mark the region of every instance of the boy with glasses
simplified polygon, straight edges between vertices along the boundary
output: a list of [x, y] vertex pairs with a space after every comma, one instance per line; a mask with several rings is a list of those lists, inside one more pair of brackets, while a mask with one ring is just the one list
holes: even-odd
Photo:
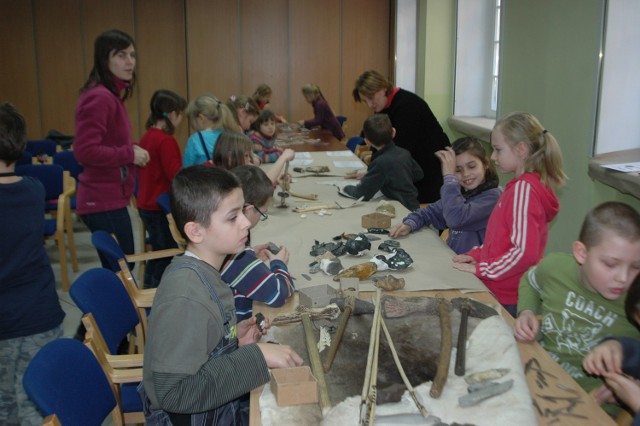
[[[221, 274], [223, 279], [231, 288], [234, 294], [237, 321], [249, 318], [253, 315], [252, 306], [254, 300], [262, 302], [270, 306], [277, 307], [282, 306], [295, 290], [287, 265], [289, 257], [288, 248], [281, 247], [277, 253], [270, 252], [268, 243], [257, 246], [250, 247], [250, 234], [247, 245], [244, 250], [225, 260]], [[260, 221], [268, 220], [267, 210], [272, 201], [273, 193], [273, 187], [270, 179], [262, 169], [251, 165], [235, 167], [231, 172], [240, 180], [244, 194], [245, 202], [243, 209], [244, 214], [250, 222], [250, 230]]]

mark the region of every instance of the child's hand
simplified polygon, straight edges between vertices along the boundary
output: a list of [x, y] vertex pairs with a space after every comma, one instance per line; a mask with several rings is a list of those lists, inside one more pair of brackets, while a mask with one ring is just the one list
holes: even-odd
[[461, 271], [475, 274], [476, 270], [475, 265], [476, 262], [474, 258], [468, 255], [455, 255], [452, 259], [454, 263], [453, 268]]
[[266, 253], [264, 252], [268, 251], [269, 243], [265, 243], [260, 245], [254, 246], [252, 247], [255, 253], [256, 253], [256, 257], [263, 261], [264, 262], [268, 261], [269, 259]]
[[349, 174], [345, 175], [345, 179], [348, 179], [361, 180], [363, 176], [364, 178], [365, 173], [351, 173], [353, 174]]
[[615, 394], [617, 398], [623, 402], [636, 414], [640, 409], [640, 385], [637, 380], [623, 374], [610, 373], [606, 373], [605, 378], [605, 382]]
[[435, 154], [441, 162], [441, 168], [443, 176], [451, 174], [455, 174], [456, 169], [455, 154], [454, 150], [450, 147], [448, 147], [443, 150], [438, 150]]
[[396, 238], [400, 236], [404, 236], [408, 235], [411, 231], [411, 227], [410, 226], [403, 223], [395, 225], [389, 229], [389, 237], [392, 238]]
[[269, 260], [273, 260], [275, 259], [280, 260], [286, 264], [288, 264], [289, 256], [289, 252], [287, 248], [281, 245], [280, 250], [277, 254], [274, 254], [267, 250], [265, 253]]
[[295, 157], [295, 151], [289, 148], [288, 148], [284, 150], [281, 155], [285, 160], [286, 161], [292, 161]]
[[539, 321], [531, 310], [525, 310], [520, 312], [516, 320], [515, 324], [514, 335], [517, 341], [522, 342], [531, 342], [535, 340], [539, 329]]
[[256, 322], [256, 316], [243, 320], [237, 323], [236, 328], [239, 342], [239, 346], [241, 346], [253, 343], [257, 343], [266, 332], [270, 325], [268, 319], [265, 318], [265, 325], [262, 331], [261, 331]]
[[618, 341], [611, 339], [612, 340], [607, 340], [594, 347], [585, 357], [583, 361], [583, 367], [588, 374], [603, 376], [607, 373], [614, 373], [621, 374], [622, 372], [623, 351], [622, 346]]
[[300, 366], [304, 363], [302, 359], [289, 345], [284, 345], [268, 343], [258, 343], [258, 346], [261, 350], [265, 358], [268, 368], [283, 368]]
[[452, 258], [453, 262], [458, 263], [465, 263], [474, 264], [474, 266], [476, 262], [475, 259], [471, 256], [463, 254], [458, 254], [460, 255], [456, 255]]
[[599, 406], [605, 403], [615, 404], [619, 404], [613, 392], [609, 386], [604, 382], [602, 385], [591, 392], [590, 393], [596, 401]]

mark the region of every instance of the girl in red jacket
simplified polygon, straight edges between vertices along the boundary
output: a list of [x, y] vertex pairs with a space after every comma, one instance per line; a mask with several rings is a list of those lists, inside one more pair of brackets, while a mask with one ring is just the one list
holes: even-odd
[[[181, 123], [187, 103], [185, 99], [170, 90], [157, 90], [153, 95], [150, 102], [150, 114], [145, 126], [147, 130], [140, 141], [140, 146], [149, 152], [150, 159], [146, 166], [139, 168], [139, 187], [137, 197], [137, 204], [139, 213], [148, 234], [148, 240], [153, 250], [176, 248], [177, 245], [172, 237], [166, 215], [155, 201], [159, 195], [170, 190], [172, 179], [182, 167], [181, 152], [177, 141], [173, 135], [177, 126]], [[144, 279], [145, 287], [157, 287], [165, 269], [171, 261], [171, 257], [149, 261], [146, 266]]]
[[556, 140], [531, 113], [513, 112], [497, 121], [491, 135], [491, 143], [494, 151], [491, 158], [502, 172], [516, 175], [507, 185], [488, 221], [485, 240], [483, 244], [453, 258], [455, 268], [462, 271], [475, 273], [510, 314], [516, 316], [518, 286], [522, 274], [541, 259], [548, 239], [548, 224], [559, 212], [559, 202], [550, 185], [554, 183], [560, 187], [565, 181], [561, 150]]

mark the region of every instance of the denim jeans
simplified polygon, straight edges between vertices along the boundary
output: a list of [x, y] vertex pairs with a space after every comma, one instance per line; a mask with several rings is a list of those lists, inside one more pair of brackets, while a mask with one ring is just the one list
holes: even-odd
[[[134, 254], [135, 248], [131, 221], [127, 207], [116, 210], [89, 214], [80, 216], [82, 220], [92, 232], [99, 230], [103, 230], [116, 236], [117, 241], [125, 254]], [[109, 269], [109, 263], [98, 253], [103, 267]], [[128, 266], [133, 269], [133, 263]]]
[[[140, 216], [145, 226], [148, 237], [147, 242], [151, 247], [152, 250], [162, 250], [166, 249], [177, 248], [177, 245], [171, 234], [168, 221], [164, 212], [141, 209], [138, 209]], [[171, 261], [171, 257], [147, 261], [146, 263], [144, 281], [145, 288], [153, 288], [157, 287], [164, 271]]]

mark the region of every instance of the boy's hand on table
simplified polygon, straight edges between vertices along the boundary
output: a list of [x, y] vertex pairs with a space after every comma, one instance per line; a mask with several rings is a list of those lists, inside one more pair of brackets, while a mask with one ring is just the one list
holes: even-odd
[[236, 326], [238, 337], [239, 342], [239, 346], [247, 345], [248, 344], [257, 343], [270, 327], [270, 322], [266, 317], [264, 320], [264, 325], [262, 331], [261, 331], [256, 322], [256, 317], [255, 316], [238, 322]]
[[622, 346], [617, 340], [610, 339], [603, 342], [594, 347], [585, 357], [583, 361], [583, 367], [587, 373], [599, 376], [604, 376], [605, 373], [614, 373], [621, 374], [622, 372], [623, 351]]
[[623, 402], [636, 414], [640, 409], [640, 385], [638, 381], [627, 375], [614, 373], [605, 373], [605, 382], [615, 394], [616, 397]]
[[363, 176], [367, 173], [350, 173], [352, 174], [348, 174], [343, 178], [348, 179], [361, 180]]
[[408, 235], [411, 231], [411, 227], [408, 225], [401, 223], [402, 224], [397, 224], [390, 228], [389, 231], [389, 237], [392, 238], [396, 238], [400, 236], [404, 236]]
[[531, 310], [525, 310], [519, 313], [515, 323], [514, 334], [517, 341], [526, 343], [535, 341], [539, 328], [539, 321]]
[[304, 363], [302, 359], [289, 345], [284, 345], [268, 343], [258, 343], [258, 346], [261, 350], [265, 358], [268, 368], [283, 368], [300, 366]]

